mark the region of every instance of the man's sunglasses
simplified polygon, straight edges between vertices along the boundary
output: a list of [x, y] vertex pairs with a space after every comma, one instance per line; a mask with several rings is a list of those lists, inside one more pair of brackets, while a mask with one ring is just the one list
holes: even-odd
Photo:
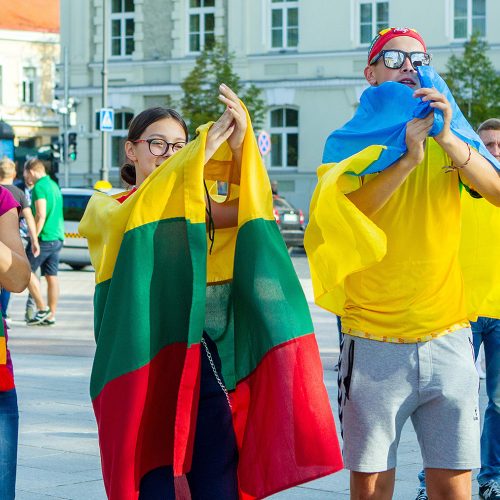
[[417, 52], [409, 52], [393, 49], [388, 50], [383, 50], [373, 58], [370, 64], [374, 64], [382, 57], [385, 66], [389, 69], [398, 69], [402, 67], [407, 56], [415, 70], [419, 66], [429, 66], [431, 59], [431, 55], [425, 52], [415, 51]]

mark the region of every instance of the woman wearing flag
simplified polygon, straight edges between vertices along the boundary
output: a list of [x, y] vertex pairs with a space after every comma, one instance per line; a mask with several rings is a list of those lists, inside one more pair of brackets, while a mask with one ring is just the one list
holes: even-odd
[[[258, 498], [333, 472], [342, 467], [334, 424], [322, 378], [322, 370], [308, 307], [273, 216], [270, 183], [260, 157], [246, 109], [228, 87], [221, 85], [219, 99], [227, 108], [216, 123], [200, 126], [196, 139], [187, 144], [187, 128], [176, 111], [156, 107], [142, 112], [131, 122], [125, 148], [129, 163], [121, 173], [135, 189], [115, 198], [94, 194], [79, 229], [88, 238], [92, 261], [96, 270], [95, 327], [97, 346], [91, 381], [91, 392], [98, 425], [104, 481], [108, 498], [143, 500], [183, 498], [204, 499]], [[222, 199], [216, 192], [217, 180], [228, 184], [228, 195]]]

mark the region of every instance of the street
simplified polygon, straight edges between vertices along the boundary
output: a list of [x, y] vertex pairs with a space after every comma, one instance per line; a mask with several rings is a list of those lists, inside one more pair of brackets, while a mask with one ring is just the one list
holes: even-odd
[[[74, 271], [63, 265], [61, 269], [61, 297], [56, 326], [50, 327], [27, 327], [23, 321], [26, 292], [12, 297], [10, 307], [12, 322], [9, 345], [13, 356], [20, 411], [20, 431], [17, 488], [17, 499], [22, 500], [38, 500], [49, 499], [96, 500], [105, 499], [100, 467], [96, 427], [88, 391], [89, 379], [94, 349], [92, 326], [92, 303], [94, 274], [92, 270]], [[333, 369], [338, 353], [338, 340], [335, 317], [313, 305], [312, 289], [306, 257], [304, 253], [294, 252], [292, 259], [310, 305], [324, 366], [325, 380], [334, 412], [337, 418], [336, 383], [337, 374]], [[417, 442], [411, 424], [407, 424], [403, 432], [399, 449], [396, 487], [394, 498], [398, 500], [411, 500], [415, 498], [418, 472], [422, 464]], [[349, 479], [347, 470], [273, 496], [276, 499], [295, 499], [312, 500], [349, 498]], [[486, 403], [484, 382], [481, 386], [481, 413]], [[477, 498], [477, 483], [473, 484], [473, 498]]]

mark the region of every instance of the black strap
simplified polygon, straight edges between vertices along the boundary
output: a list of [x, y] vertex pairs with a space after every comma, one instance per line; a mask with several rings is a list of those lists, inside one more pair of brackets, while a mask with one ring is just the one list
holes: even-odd
[[206, 182], [204, 180], [204, 185], [207, 199], [208, 203], [208, 207], [206, 207], [206, 211], [208, 216], [208, 233], [209, 239], [211, 243], [209, 251], [211, 255], [213, 247], [215, 236], [215, 226], [214, 221], [212, 215], [211, 200], [207, 186]]

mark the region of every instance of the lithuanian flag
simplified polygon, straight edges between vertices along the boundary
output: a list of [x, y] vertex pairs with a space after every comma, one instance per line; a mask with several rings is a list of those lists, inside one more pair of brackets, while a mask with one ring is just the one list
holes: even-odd
[[[340, 470], [342, 463], [334, 423], [324, 383], [320, 358], [307, 303], [273, 216], [270, 184], [250, 125], [245, 138], [241, 172], [235, 172], [229, 148], [225, 143], [204, 169], [204, 153], [208, 124], [199, 128], [197, 138], [155, 170], [123, 204], [104, 194], [93, 195], [78, 231], [88, 238], [92, 262], [96, 271], [95, 312], [96, 353], [91, 378], [91, 395], [98, 425], [104, 483], [109, 498], [116, 500], [137, 499], [141, 479], [150, 469], [172, 464], [177, 479], [190, 470], [198, 401], [200, 372], [200, 341], [204, 330], [215, 340], [222, 362], [222, 375], [230, 397], [239, 456], [238, 477], [241, 499], [255, 499]], [[210, 183], [218, 180], [230, 183], [230, 199], [239, 198], [238, 227], [216, 230], [213, 251], [208, 254], [205, 215], [204, 180]]]
[[7, 344], [6, 340], [5, 331], [4, 321], [2, 318], [0, 321], [0, 392], [10, 390], [14, 388], [14, 381], [13, 376], [11, 372], [7, 366]]

